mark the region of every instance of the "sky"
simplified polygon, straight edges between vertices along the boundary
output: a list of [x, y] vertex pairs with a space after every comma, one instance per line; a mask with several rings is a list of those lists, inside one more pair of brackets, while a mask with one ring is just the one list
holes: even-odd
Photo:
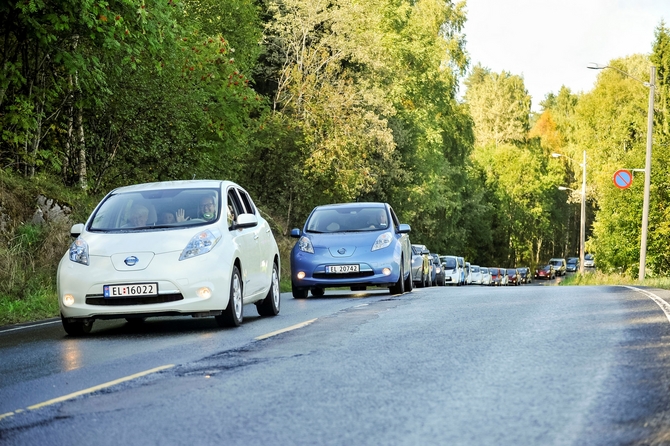
[[590, 91], [594, 86], [599, 71], [585, 68], [591, 63], [607, 65], [611, 60], [638, 53], [651, 54], [655, 30], [662, 20], [670, 28], [670, 0], [466, 0], [467, 21], [465, 25], [466, 45], [472, 67], [479, 63], [495, 72], [505, 71], [523, 76], [525, 86], [532, 98], [532, 111], [540, 111], [539, 103], [549, 92], [558, 93], [562, 85], [570, 88], [573, 93]]

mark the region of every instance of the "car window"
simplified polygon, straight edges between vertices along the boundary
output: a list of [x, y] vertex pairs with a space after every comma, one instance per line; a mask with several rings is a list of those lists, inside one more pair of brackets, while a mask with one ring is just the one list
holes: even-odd
[[[108, 195], [93, 214], [89, 227], [90, 231], [126, 231], [151, 230], [203, 224], [208, 224], [218, 219], [217, 209], [219, 208], [220, 200], [218, 189], [204, 188], [186, 188], [184, 189], [170, 189], [120, 193]], [[207, 218], [202, 211], [202, 203], [204, 199], [211, 203]]]
[[378, 205], [376, 206], [353, 206], [321, 207], [314, 210], [307, 221], [306, 228], [307, 232], [325, 233], [344, 232], [354, 232], [373, 231], [385, 229], [389, 228], [389, 217], [386, 208]]

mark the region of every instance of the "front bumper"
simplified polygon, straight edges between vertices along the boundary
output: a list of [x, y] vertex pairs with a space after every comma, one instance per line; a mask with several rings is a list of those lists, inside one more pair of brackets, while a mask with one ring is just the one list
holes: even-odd
[[[62, 259], [58, 269], [58, 293], [60, 310], [64, 318], [94, 318], [108, 319], [136, 315], [196, 314], [224, 310], [229, 302], [231, 265], [220, 257], [213, 258], [208, 254], [178, 262], [179, 251], [156, 255], [148, 267], [139, 271], [119, 271], [115, 269], [109, 257], [91, 256], [91, 265], [87, 266], [70, 261], [67, 255]], [[158, 283], [158, 296], [139, 298], [121, 297], [112, 299], [103, 297], [103, 285], [122, 285], [140, 283]], [[72, 296], [74, 301], [73, 305], [65, 305], [62, 298], [66, 295]], [[207, 288], [211, 291], [202, 298], [197, 291]]]

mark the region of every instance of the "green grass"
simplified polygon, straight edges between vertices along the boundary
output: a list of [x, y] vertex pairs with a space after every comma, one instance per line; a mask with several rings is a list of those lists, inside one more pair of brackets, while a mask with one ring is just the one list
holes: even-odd
[[647, 278], [642, 281], [627, 275], [617, 274], [607, 274], [597, 271], [595, 272], [588, 272], [582, 275], [578, 273], [570, 276], [566, 276], [559, 284], [563, 286], [578, 285], [620, 285], [643, 286], [665, 289], [670, 289], [670, 277]]
[[59, 315], [59, 311], [58, 302], [55, 290], [51, 290], [47, 288], [43, 288], [27, 294], [22, 299], [18, 299], [8, 296], [0, 296], [0, 326], [44, 319], [55, 317]]

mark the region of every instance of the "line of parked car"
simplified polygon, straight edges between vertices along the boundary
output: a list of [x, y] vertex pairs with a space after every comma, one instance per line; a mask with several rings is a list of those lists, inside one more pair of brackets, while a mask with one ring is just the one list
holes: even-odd
[[[197, 317], [212, 316], [220, 326], [239, 326], [244, 318], [244, 305], [254, 303], [260, 316], [276, 316], [280, 310], [280, 265], [279, 250], [270, 226], [242, 187], [229, 181], [194, 180], [140, 184], [118, 188], [106, 195], [86, 221], [72, 226], [70, 233], [74, 240], [58, 266], [57, 285], [62, 324], [68, 335], [89, 334], [95, 320], [125, 318], [130, 324], [142, 324], [147, 317], [186, 315]], [[357, 202], [318, 206], [313, 209], [302, 228], [292, 229], [291, 236], [297, 239], [290, 256], [292, 293], [294, 298], [321, 297], [327, 287], [348, 287], [353, 291], [361, 291], [369, 287], [387, 287], [392, 294], [401, 294], [417, 286], [448, 285], [517, 285], [531, 282], [530, 268], [482, 267], [468, 263], [463, 257], [431, 253], [425, 245], [412, 245], [409, 238], [410, 226], [401, 222], [388, 203]], [[549, 279], [557, 273], [553, 266], [549, 265]], [[561, 258], [564, 275], [566, 262]]]
[[457, 286], [470, 285], [488, 285], [492, 286], [509, 285], [519, 285], [531, 282], [530, 268], [526, 267], [514, 268], [484, 267], [467, 262], [463, 257], [451, 255], [440, 255], [430, 252], [425, 245], [412, 244], [412, 277], [414, 285], [418, 287], [453, 285]]

